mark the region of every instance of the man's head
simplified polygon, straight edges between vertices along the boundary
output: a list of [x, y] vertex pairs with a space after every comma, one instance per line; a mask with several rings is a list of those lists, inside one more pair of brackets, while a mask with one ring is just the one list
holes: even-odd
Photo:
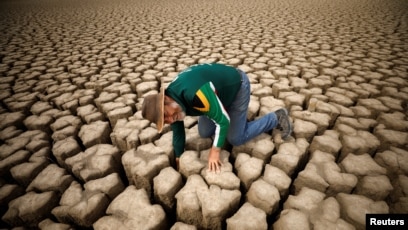
[[142, 116], [146, 119], [156, 124], [159, 133], [161, 133], [164, 125], [164, 123], [171, 124], [176, 121], [180, 121], [184, 119], [185, 113], [179, 105], [171, 97], [164, 95], [164, 89], [162, 88], [159, 94], [155, 94], [146, 96], [143, 102], [142, 109]]
[[164, 123], [169, 124], [171, 124], [176, 121], [181, 121], [185, 118], [186, 114], [185, 113], [182, 109], [180, 105], [170, 97], [165, 95], [164, 98]]

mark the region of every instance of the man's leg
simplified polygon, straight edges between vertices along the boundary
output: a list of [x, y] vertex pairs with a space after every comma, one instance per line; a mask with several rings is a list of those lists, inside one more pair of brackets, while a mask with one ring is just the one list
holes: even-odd
[[213, 121], [207, 117], [205, 116], [200, 116], [198, 120], [198, 130], [200, 137], [205, 138], [207, 138], [213, 136], [215, 133], [216, 127]]
[[278, 120], [276, 114], [272, 112], [256, 120], [247, 123], [247, 117], [248, 107], [250, 99], [250, 83], [248, 78], [245, 73], [241, 73], [243, 78], [243, 81], [240, 89], [234, 101], [229, 108], [227, 108], [230, 118], [230, 128], [228, 134], [228, 141], [233, 145], [241, 145], [262, 133], [274, 129], [278, 124]]

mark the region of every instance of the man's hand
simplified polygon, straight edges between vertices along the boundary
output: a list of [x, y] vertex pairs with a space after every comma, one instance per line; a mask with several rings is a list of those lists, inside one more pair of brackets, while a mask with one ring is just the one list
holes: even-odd
[[220, 153], [221, 149], [216, 147], [212, 147], [209, 154], [208, 163], [208, 169], [210, 172], [214, 172], [214, 171], [218, 173], [220, 172], [220, 167], [222, 164], [220, 160]]
[[175, 159], [176, 163], [176, 168], [178, 172], [179, 170], [179, 158], [178, 157]]

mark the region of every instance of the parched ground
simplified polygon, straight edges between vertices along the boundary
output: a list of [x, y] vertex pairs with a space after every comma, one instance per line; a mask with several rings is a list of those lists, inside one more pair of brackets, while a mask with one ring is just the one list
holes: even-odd
[[[408, 213], [408, 1], [400, 0], [250, 0], [193, 0], [65, 0], [0, 0], [0, 204], [1, 228], [19, 227], [49, 229], [91, 228], [98, 229], [365, 229], [365, 213]], [[192, 64], [219, 62], [240, 68], [250, 76], [252, 91], [248, 119], [253, 119], [282, 107], [288, 108], [294, 127], [294, 134], [286, 141], [281, 140], [279, 130], [263, 134], [242, 146], [227, 146], [222, 153], [223, 167], [219, 174], [207, 173], [206, 161], [212, 140], [198, 138], [196, 117], [185, 121], [187, 137], [186, 151], [180, 159], [180, 169], [176, 172], [171, 143], [171, 130], [167, 127], [161, 136], [141, 115], [139, 109], [145, 95], [158, 91], [162, 84], [168, 83], [182, 70]]]

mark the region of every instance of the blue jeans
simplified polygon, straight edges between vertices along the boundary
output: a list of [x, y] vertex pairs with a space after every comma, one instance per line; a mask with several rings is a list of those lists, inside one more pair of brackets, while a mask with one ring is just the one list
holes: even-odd
[[[231, 105], [226, 108], [230, 118], [230, 125], [227, 137], [228, 142], [234, 146], [242, 145], [243, 144], [262, 133], [271, 130], [277, 126], [278, 122], [276, 114], [272, 112], [256, 120], [248, 122], [247, 117], [248, 107], [250, 99], [250, 83], [248, 77], [244, 72], [239, 70], [242, 77], [242, 82], [241, 87], [237, 94], [235, 99]], [[200, 137], [210, 137], [215, 134], [216, 126], [212, 120], [205, 116], [200, 116], [198, 120], [198, 129]]]

